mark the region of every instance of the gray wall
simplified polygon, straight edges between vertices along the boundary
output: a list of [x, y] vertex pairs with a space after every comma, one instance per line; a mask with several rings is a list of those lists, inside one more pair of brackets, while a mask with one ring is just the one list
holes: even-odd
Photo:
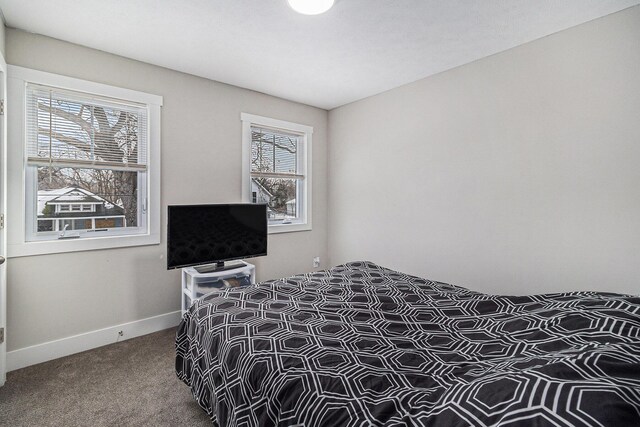
[[492, 293], [520, 294], [585, 289], [640, 293], [640, 7], [635, 7], [329, 112], [329, 200], [330, 222], [329, 249], [331, 263], [364, 258], [398, 269]]
[[0, 10], [0, 52], [5, 59], [6, 59], [6, 53], [5, 45], [6, 33], [5, 18], [2, 10]]
[[5, 58], [6, 60], [5, 40], [6, 32], [6, 28], [3, 22], [1, 20], [0, 23], [0, 52]]
[[[327, 137], [327, 111], [158, 67], [18, 30], [7, 29], [7, 63], [157, 94], [165, 97], [162, 112], [162, 224], [166, 223], [165, 213], [167, 204], [240, 202], [241, 198], [241, 131], [240, 112], [246, 112], [314, 126], [313, 150], [313, 231], [269, 235], [269, 257], [255, 259], [259, 280], [277, 278], [311, 270], [313, 256], [327, 257], [326, 165]], [[180, 280], [178, 271], [166, 271], [164, 234], [161, 245], [19, 258], [8, 260], [8, 351], [73, 335], [178, 310], [180, 302]]]

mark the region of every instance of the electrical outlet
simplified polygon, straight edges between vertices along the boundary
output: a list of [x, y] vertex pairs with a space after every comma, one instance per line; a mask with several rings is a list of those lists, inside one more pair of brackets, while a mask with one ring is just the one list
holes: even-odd
[[313, 266], [314, 268], [318, 268], [320, 265], [320, 257], [314, 257], [313, 260]]
[[121, 329], [119, 332], [118, 330], [118, 336], [121, 337], [125, 334], [124, 333]]

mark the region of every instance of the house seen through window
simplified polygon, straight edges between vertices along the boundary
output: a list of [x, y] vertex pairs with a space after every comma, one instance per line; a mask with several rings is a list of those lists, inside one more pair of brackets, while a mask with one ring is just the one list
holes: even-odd
[[86, 190], [75, 187], [67, 187], [59, 189], [38, 191], [38, 211], [37, 228], [38, 232], [72, 230], [89, 230], [126, 227], [126, 219], [124, 209]]

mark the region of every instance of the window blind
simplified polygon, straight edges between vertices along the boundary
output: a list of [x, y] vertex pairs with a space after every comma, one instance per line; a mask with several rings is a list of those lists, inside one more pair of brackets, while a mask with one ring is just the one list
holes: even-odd
[[32, 165], [58, 167], [98, 168], [120, 170], [143, 171], [147, 169], [147, 131], [148, 114], [146, 106], [50, 87], [32, 84], [28, 84], [26, 91], [27, 129], [26, 148], [27, 162]]
[[291, 134], [280, 131], [276, 131], [261, 127], [255, 127], [251, 126], [251, 176], [255, 178], [275, 178], [304, 179], [304, 175], [300, 174], [298, 162], [298, 154], [299, 146], [303, 140], [303, 136], [295, 134]]

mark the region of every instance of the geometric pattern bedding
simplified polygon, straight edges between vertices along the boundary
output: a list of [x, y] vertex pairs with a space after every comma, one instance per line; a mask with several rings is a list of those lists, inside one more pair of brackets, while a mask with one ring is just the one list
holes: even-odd
[[176, 336], [176, 372], [191, 389], [196, 400], [219, 426], [406, 426], [640, 426], [640, 298], [613, 294], [579, 292], [526, 296], [494, 296], [389, 270], [369, 262], [354, 262], [325, 270], [245, 287], [216, 291], [196, 301], [185, 315]]

